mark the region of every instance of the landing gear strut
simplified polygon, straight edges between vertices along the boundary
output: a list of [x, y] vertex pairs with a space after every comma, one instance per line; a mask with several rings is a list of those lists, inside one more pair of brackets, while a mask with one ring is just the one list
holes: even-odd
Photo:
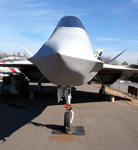
[[100, 98], [104, 100], [105, 100], [105, 93], [106, 95], [105, 90], [105, 86], [103, 84], [100, 90], [99, 89]]
[[64, 106], [66, 109], [66, 111], [64, 115], [64, 124], [65, 132], [68, 134], [70, 134], [70, 123], [72, 123], [74, 118], [74, 113], [71, 106], [71, 97], [72, 99], [71, 94], [71, 87], [69, 86], [64, 87], [62, 86], [58, 86], [57, 89], [58, 98], [58, 102], [60, 102], [60, 99], [62, 102], [62, 97], [65, 97], [66, 103]]
[[101, 90], [100, 88], [99, 92], [101, 95], [105, 94], [105, 86], [102, 85]]
[[38, 87], [37, 88], [39, 92], [42, 92], [43, 90], [43, 88], [40, 82], [38, 82]]

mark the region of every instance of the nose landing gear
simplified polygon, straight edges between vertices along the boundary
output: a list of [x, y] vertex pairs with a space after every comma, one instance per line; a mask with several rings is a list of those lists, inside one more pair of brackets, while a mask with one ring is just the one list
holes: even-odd
[[58, 86], [58, 90], [57, 88], [58, 92], [57, 91], [58, 95], [58, 102], [63, 99], [60, 98], [64, 96], [66, 101], [66, 104], [64, 106], [66, 109], [66, 111], [64, 115], [64, 127], [65, 131], [67, 134], [71, 134], [70, 129], [70, 123], [72, 123], [74, 118], [74, 113], [71, 106], [71, 97], [72, 99], [71, 94], [71, 87], [69, 86], [64, 87]]

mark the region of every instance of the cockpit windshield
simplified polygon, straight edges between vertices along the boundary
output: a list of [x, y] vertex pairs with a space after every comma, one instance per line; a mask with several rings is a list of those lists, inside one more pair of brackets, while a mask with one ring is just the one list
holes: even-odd
[[74, 16], [66, 16], [62, 18], [59, 22], [56, 28], [61, 27], [77, 27], [81, 28], [85, 30], [85, 28], [82, 22], [78, 17]]

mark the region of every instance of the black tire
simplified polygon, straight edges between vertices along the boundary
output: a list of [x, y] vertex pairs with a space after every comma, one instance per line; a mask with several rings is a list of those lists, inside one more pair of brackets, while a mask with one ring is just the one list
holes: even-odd
[[70, 112], [65, 112], [64, 117], [64, 126], [66, 133], [70, 132]]
[[99, 92], [101, 95], [105, 94], [105, 89], [103, 88], [102, 87], [99, 91]]

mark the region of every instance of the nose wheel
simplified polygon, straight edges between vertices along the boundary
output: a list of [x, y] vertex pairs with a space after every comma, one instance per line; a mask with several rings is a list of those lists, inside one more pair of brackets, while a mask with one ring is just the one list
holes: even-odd
[[67, 134], [71, 134], [70, 129], [70, 123], [72, 123], [74, 118], [74, 113], [70, 104], [65, 104], [64, 106], [66, 109], [66, 111], [64, 115], [64, 127], [65, 131]]
[[70, 111], [66, 111], [68, 112], [65, 112], [64, 117], [64, 125], [65, 131], [68, 135], [70, 132]]

